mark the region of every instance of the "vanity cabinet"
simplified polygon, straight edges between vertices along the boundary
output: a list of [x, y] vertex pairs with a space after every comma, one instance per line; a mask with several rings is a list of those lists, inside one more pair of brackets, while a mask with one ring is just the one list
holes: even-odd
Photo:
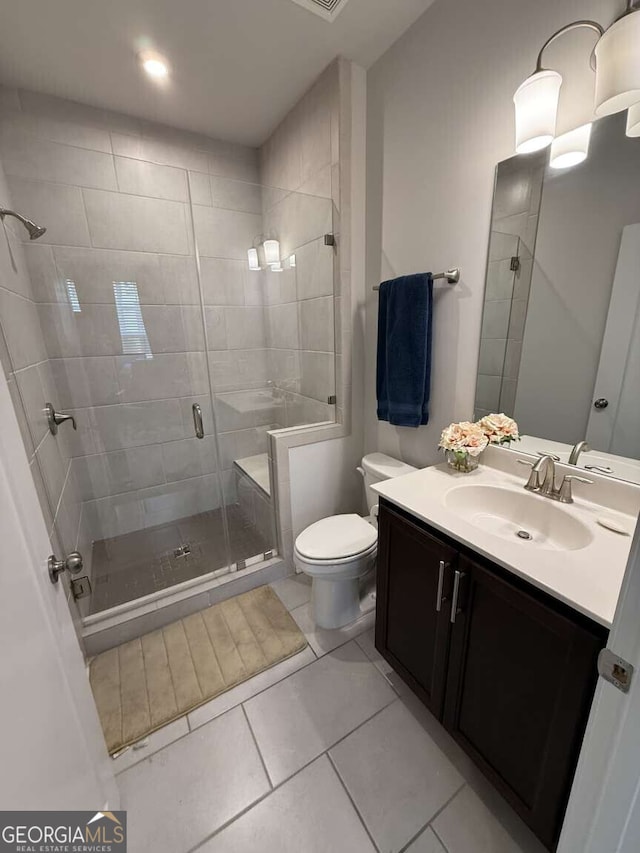
[[388, 661], [426, 705], [440, 719], [442, 715], [450, 636], [450, 602], [452, 578], [451, 570], [457, 559], [457, 551], [427, 533], [416, 524], [386, 508], [379, 516], [379, 539], [377, 589], [376, 644]]
[[[385, 502], [380, 503], [376, 647], [545, 844], [551, 850], [556, 845], [596, 683], [598, 651], [606, 644], [607, 630], [560, 603]], [[452, 598], [456, 598], [456, 613], [452, 615]]]

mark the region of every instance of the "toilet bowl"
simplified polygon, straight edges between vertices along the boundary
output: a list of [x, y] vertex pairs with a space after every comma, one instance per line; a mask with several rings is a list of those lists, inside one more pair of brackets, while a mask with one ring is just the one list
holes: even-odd
[[361, 615], [360, 594], [363, 579], [374, 569], [377, 553], [377, 495], [369, 488], [373, 483], [416, 471], [413, 467], [380, 453], [364, 456], [360, 470], [365, 480], [367, 503], [373, 515], [366, 518], [356, 514], [335, 515], [322, 519], [303, 530], [296, 539], [294, 549], [294, 562], [297, 569], [312, 578], [312, 606], [315, 624], [319, 627], [330, 629], [342, 627], [354, 621]]

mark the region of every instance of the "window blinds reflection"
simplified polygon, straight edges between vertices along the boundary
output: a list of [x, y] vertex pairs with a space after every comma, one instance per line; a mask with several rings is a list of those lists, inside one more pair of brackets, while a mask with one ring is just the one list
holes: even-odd
[[81, 308], [79, 300], [75, 283], [71, 280], [67, 279], [65, 282], [67, 294], [73, 313], [81, 313]]
[[120, 332], [123, 350], [123, 354], [142, 355], [148, 358], [153, 358], [142, 314], [136, 282], [113, 282], [114, 292]]

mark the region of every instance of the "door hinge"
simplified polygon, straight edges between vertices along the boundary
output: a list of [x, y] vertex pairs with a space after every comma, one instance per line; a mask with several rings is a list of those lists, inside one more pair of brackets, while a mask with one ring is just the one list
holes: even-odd
[[512, 256], [510, 260], [510, 270], [516, 272], [520, 272], [521, 264], [519, 256]]
[[327, 399], [327, 404], [330, 405], [336, 405], [337, 403], [337, 399], [336, 395], [329, 395]]
[[336, 244], [335, 235], [330, 233], [324, 235], [324, 245], [327, 246], [335, 246]]
[[627, 693], [629, 691], [633, 675], [634, 669], [633, 665], [618, 656], [607, 648], [603, 648], [598, 657], [598, 671], [599, 675], [623, 692]]

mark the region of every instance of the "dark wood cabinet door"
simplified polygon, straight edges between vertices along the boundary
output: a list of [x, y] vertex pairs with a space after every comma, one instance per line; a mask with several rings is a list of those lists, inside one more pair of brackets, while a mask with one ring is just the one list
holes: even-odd
[[606, 644], [606, 631], [552, 605], [544, 597], [505, 580], [475, 561], [461, 556], [458, 567], [461, 573], [459, 608], [452, 631], [444, 719], [446, 727], [550, 850], [556, 845], [597, 679], [596, 661], [598, 652]]
[[442, 718], [450, 628], [450, 608], [453, 570], [457, 555], [454, 549], [434, 538], [399, 513], [383, 504], [380, 512], [377, 580], [376, 647], [394, 669], [437, 717]]

